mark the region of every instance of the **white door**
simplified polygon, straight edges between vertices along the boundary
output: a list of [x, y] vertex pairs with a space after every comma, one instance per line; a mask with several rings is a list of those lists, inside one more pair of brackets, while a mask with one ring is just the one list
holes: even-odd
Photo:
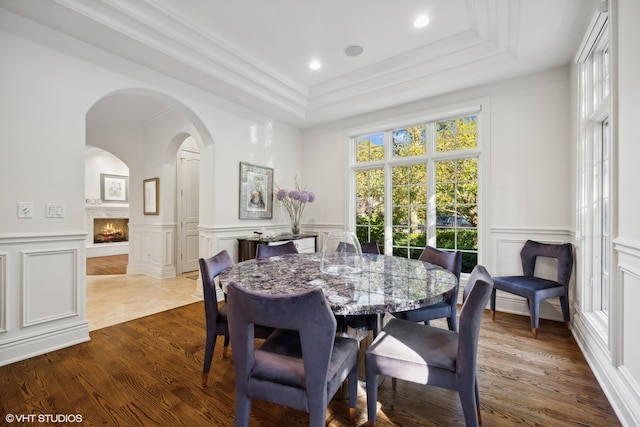
[[198, 229], [199, 219], [199, 155], [196, 144], [192, 139], [187, 139], [179, 151], [178, 156], [178, 229], [177, 274], [199, 270], [199, 233]]

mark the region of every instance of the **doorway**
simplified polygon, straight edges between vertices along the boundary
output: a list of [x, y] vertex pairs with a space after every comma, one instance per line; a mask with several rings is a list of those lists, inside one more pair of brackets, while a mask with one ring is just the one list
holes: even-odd
[[180, 275], [189, 272], [196, 271], [200, 268], [198, 263], [199, 255], [199, 171], [200, 155], [197, 144], [192, 137], [188, 137], [182, 144], [177, 154], [177, 209], [178, 223], [177, 232], [176, 273]]

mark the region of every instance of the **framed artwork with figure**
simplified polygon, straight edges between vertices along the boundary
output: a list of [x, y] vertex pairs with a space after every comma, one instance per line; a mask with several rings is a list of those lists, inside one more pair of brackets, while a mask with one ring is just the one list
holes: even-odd
[[273, 169], [271, 168], [240, 162], [239, 197], [239, 219], [271, 219], [273, 214]]

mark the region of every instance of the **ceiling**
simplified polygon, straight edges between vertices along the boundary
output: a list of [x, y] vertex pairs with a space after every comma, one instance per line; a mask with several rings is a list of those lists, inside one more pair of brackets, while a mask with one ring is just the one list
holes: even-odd
[[[565, 65], [573, 59], [597, 0], [291, 0], [145, 0], [0, 0], [0, 7], [216, 95], [295, 126], [304, 128], [462, 89]], [[91, 111], [94, 120], [141, 122], [156, 116], [168, 108], [165, 102], [132, 95], [124, 103], [121, 95]], [[422, 29], [413, 28], [412, 22], [420, 12], [428, 15], [431, 23]], [[346, 56], [345, 48], [351, 45], [361, 45], [364, 53], [355, 57]], [[307, 67], [312, 58], [318, 58], [324, 66], [315, 72]]]

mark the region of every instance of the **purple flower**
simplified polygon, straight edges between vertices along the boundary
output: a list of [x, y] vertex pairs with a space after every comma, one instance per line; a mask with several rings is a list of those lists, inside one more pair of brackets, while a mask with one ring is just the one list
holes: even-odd
[[296, 190], [293, 190], [289, 192], [288, 197], [294, 200], [299, 200], [300, 198], [300, 192]]
[[304, 191], [302, 191], [301, 193], [300, 191], [300, 196], [299, 201], [302, 203], [307, 203], [309, 199], [309, 196], [308, 192]]
[[282, 201], [287, 195], [287, 191], [284, 189], [280, 189], [277, 193], [277, 195], [276, 196], [279, 201]]
[[315, 200], [315, 196], [313, 192], [308, 192], [308, 201], [309, 203], [313, 203]]

